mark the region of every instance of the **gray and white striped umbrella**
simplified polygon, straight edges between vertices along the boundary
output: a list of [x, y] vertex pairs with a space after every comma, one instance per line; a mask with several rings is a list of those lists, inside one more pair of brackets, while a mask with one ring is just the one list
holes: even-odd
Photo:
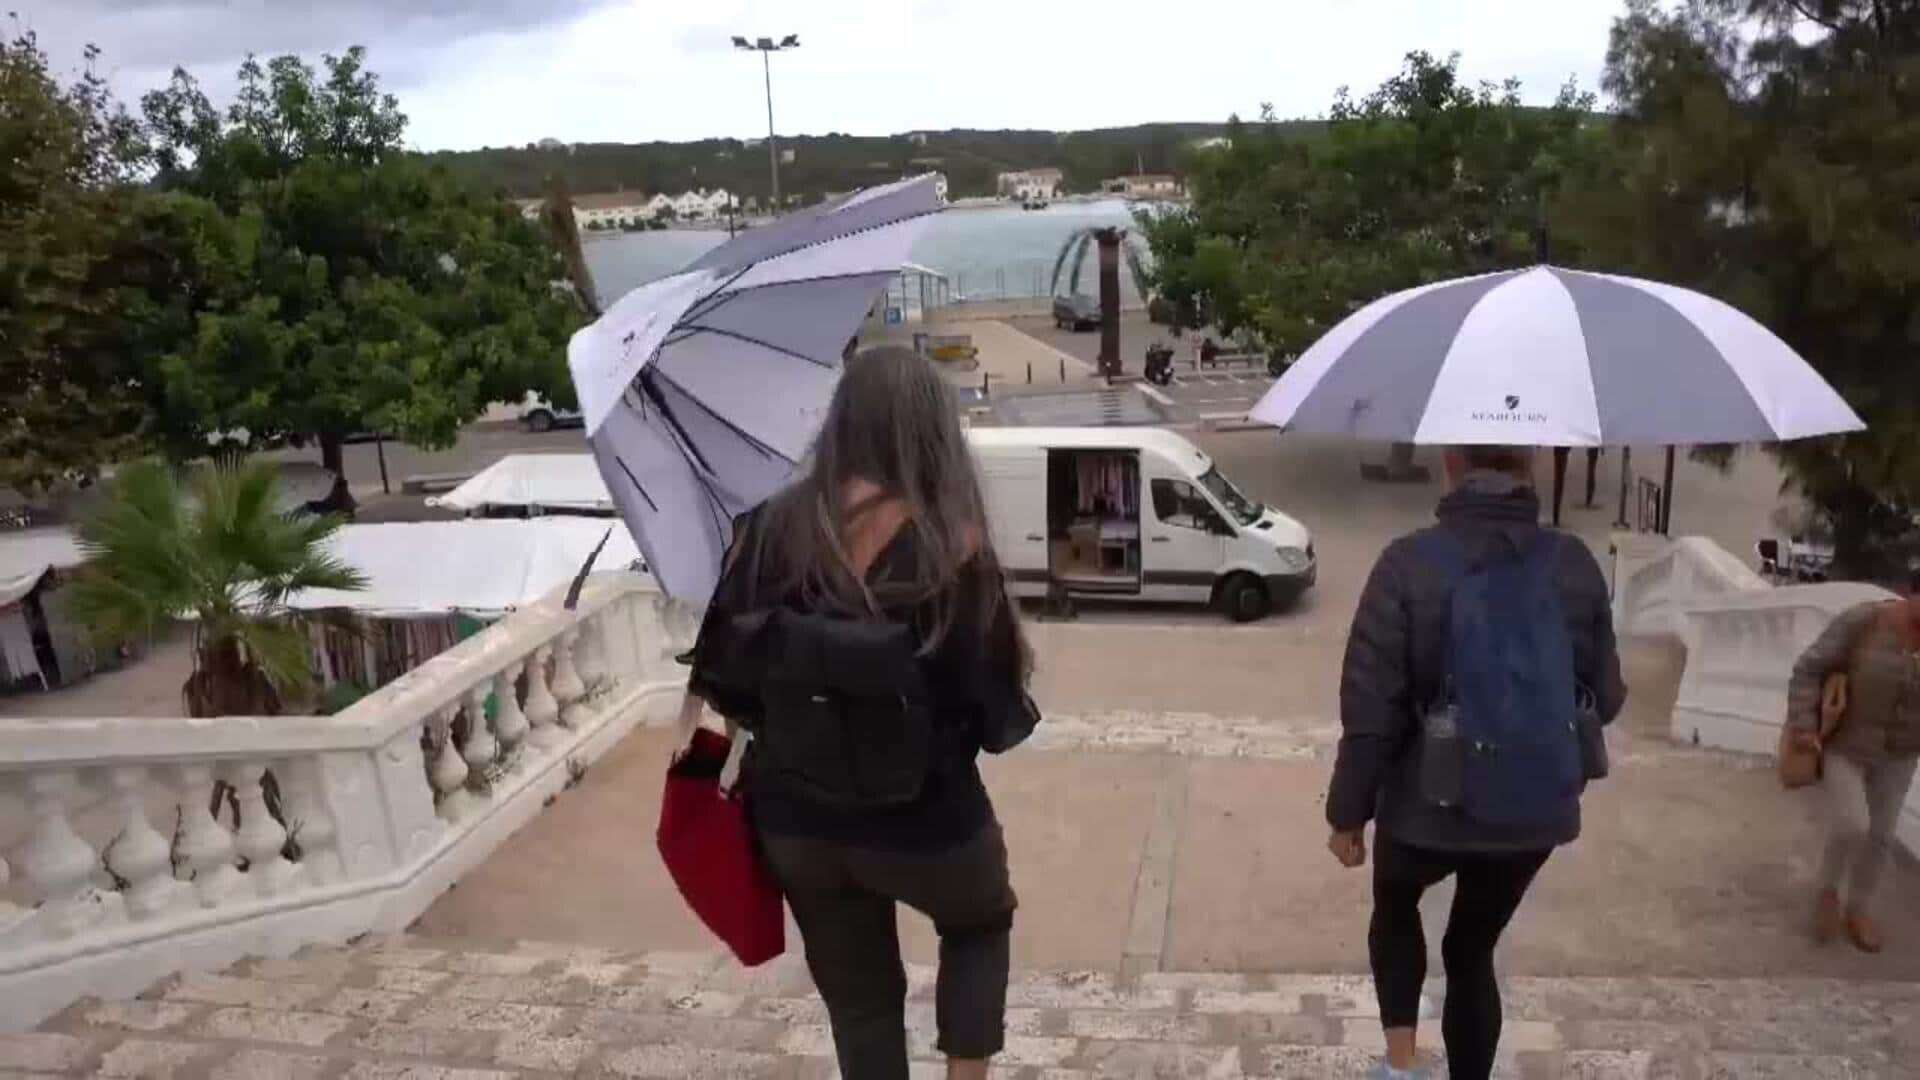
[[665, 591], [677, 598], [705, 603], [716, 583], [735, 518], [782, 488], [809, 449], [841, 373], [842, 353], [878, 295], [905, 261], [922, 226], [939, 207], [933, 177], [925, 176], [864, 190], [754, 229], [717, 248], [684, 271], [634, 289], [570, 341], [568, 357], [592, 449], [610, 495], [650, 569]]
[[1626, 277], [1541, 266], [1431, 284], [1383, 297], [1339, 323], [1305, 352], [1250, 412], [1252, 418], [1287, 430], [1424, 444], [1570, 446], [1771, 442], [1856, 430], [1864, 426], [1851, 408], [1799, 355], [1758, 322], [1719, 300], [1675, 286]]

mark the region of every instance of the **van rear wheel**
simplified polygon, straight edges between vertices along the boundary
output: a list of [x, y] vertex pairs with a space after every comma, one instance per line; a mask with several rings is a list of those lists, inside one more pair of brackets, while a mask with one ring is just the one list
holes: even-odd
[[1216, 604], [1223, 615], [1237, 623], [1254, 622], [1267, 616], [1271, 610], [1271, 598], [1264, 582], [1249, 573], [1237, 573], [1226, 578], [1217, 589]]

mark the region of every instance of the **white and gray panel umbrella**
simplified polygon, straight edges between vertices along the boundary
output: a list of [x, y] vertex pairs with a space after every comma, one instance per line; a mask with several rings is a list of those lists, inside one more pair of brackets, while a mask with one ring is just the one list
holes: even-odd
[[595, 457], [613, 500], [652, 572], [670, 595], [699, 602], [711, 595], [736, 518], [783, 487], [807, 452], [840, 376], [843, 351], [880, 292], [905, 261], [927, 217], [939, 208], [930, 176], [874, 188], [753, 230], [717, 248], [687, 270], [632, 290], [569, 344], [569, 361]]
[[1684, 289], [1645, 280], [1543, 266], [1442, 282], [1390, 295], [1355, 312], [1311, 346], [1251, 411], [1252, 418], [1290, 430], [1424, 444], [1511, 444], [1551, 446], [1764, 442], [1858, 430], [1863, 426], [1848, 404], [1801, 358], [1761, 324], [1721, 301]]

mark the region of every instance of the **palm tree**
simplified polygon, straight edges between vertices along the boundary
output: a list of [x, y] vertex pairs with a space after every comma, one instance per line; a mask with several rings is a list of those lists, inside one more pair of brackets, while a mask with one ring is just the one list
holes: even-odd
[[328, 553], [324, 542], [343, 524], [339, 517], [290, 516], [278, 507], [278, 474], [270, 463], [215, 464], [182, 476], [164, 464], [148, 461], [121, 467], [104, 505], [79, 525], [80, 546], [88, 558], [73, 587], [73, 610], [96, 640], [117, 643], [151, 635], [171, 619], [187, 617], [194, 621], [194, 669], [182, 689], [186, 710], [191, 717], [279, 714], [285, 700], [308, 690], [311, 680], [304, 622], [286, 603], [295, 592], [318, 588], [351, 590], [365, 587], [365, 576]]

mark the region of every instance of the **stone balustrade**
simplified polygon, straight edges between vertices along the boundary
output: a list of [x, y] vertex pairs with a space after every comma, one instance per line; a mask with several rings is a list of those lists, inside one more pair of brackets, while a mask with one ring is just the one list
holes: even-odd
[[507, 618], [332, 717], [0, 719], [0, 901], [0, 1032], [28, 1027], [83, 995], [126, 996], [175, 971], [218, 969], [248, 955], [280, 956], [308, 943], [339, 943], [364, 932], [399, 932], [634, 725], [671, 714], [685, 673], [671, 658], [690, 641], [693, 624], [639, 575], [621, 573], [590, 578], [575, 611], [563, 611], [558, 593]]
[[[1788, 685], [1794, 662], [1838, 614], [1859, 603], [1887, 599], [1892, 594], [1873, 586], [1850, 583], [1773, 586], [1736, 557], [1704, 538], [1690, 537], [1672, 541], [1647, 535], [1615, 538], [1614, 619], [1620, 635], [1672, 635], [1685, 644], [1687, 655], [1669, 730], [1677, 742], [1773, 756], [1786, 713]], [[1917, 788], [1907, 802], [1899, 837], [1909, 850], [1920, 854], [1920, 792]]]
[[1685, 537], [1675, 540], [1647, 534], [1616, 534], [1613, 539], [1614, 565], [1614, 623], [1619, 634], [1683, 634], [1683, 613], [1697, 601], [1733, 594], [1772, 591], [1772, 585], [1749, 566], [1713, 542], [1701, 537]]

